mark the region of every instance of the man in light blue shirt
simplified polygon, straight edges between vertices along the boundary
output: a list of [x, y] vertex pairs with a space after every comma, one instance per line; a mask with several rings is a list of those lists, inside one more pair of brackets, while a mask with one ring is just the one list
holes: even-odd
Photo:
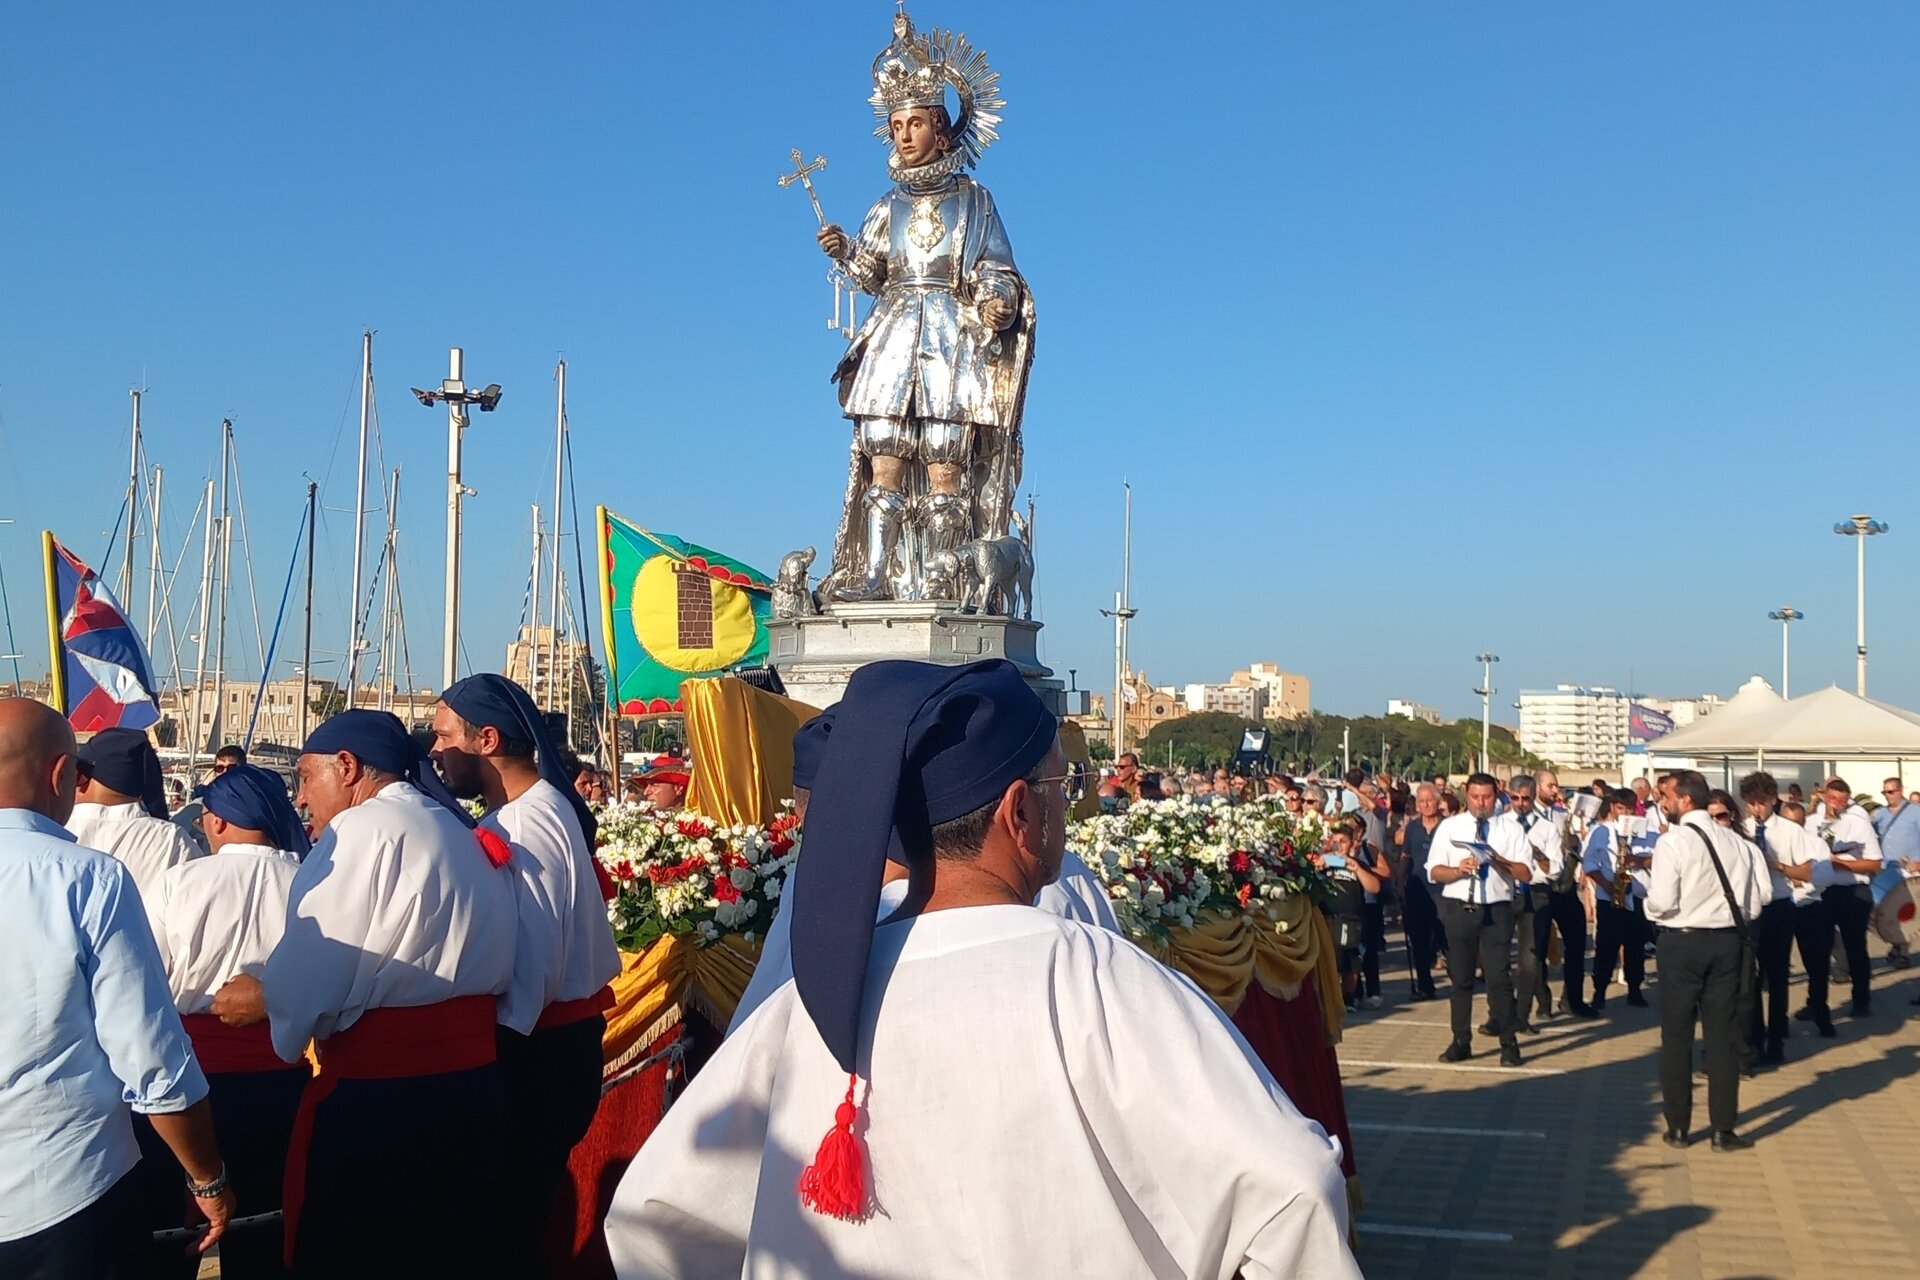
[[1881, 846], [1883, 866], [1871, 883], [1874, 906], [1872, 918], [1874, 929], [1890, 946], [1889, 962], [1896, 968], [1905, 968], [1911, 963], [1904, 931], [1897, 916], [1899, 906], [1912, 904], [1911, 894], [1902, 890], [1906, 875], [1920, 873], [1920, 807], [1908, 802], [1901, 778], [1892, 776], [1883, 781], [1884, 805], [1872, 814], [1872, 824]]
[[0, 1275], [12, 1280], [132, 1277], [145, 1274], [147, 1244], [135, 1167], [140, 1158], [130, 1112], [145, 1114], [177, 1159], [210, 1226], [199, 1245], [203, 1251], [222, 1235], [234, 1206], [213, 1136], [206, 1083], [177, 1015], [138, 891], [124, 865], [104, 854], [81, 848], [63, 825], [73, 807], [77, 770], [75, 738], [63, 717], [39, 702], [0, 698], [0, 939], [0, 1173]]

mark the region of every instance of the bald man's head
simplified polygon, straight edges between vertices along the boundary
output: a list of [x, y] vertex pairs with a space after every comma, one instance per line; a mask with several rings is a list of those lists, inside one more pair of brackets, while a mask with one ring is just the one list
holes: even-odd
[[0, 808], [28, 809], [63, 825], [72, 814], [76, 776], [76, 740], [66, 719], [50, 707], [28, 698], [0, 698]]

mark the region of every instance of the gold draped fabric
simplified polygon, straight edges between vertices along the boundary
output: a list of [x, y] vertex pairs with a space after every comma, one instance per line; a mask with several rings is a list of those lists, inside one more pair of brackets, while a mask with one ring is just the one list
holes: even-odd
[[1258, 981], [1268, 993], [1282, 1000], [1296, 998], [1304, 982], [1314, 981], [1330, 1045], [1339, 1043], [1344, 1003], [1330, 929], [1324, 915], [1305, 896], [1293, 896], [1269, 904], [1264, 918], [1224, 912], [1209, 913], [1193, 929], [1175, 928], [1166, 941], [1157, 941], [1148, 948], [1156, 957], [1190, 978], [1230, 1015], [1238, 1009], [1251, 982]]
[[726, 825], [745, 823], [764, 825], [779, 814], [781, 803], [792, 796], [792, 738], [801, 725], [819, 714], [819, 708], [755, 688], [734, 677], [689, 679], [681, 685], [687, 742], [694, 765], [685, 803], [687, 809]]
[[[680, 686], [688, 744], [694, 765], [685, 807], [722, 824], [765, 824], [779, 814], [781, 803], [792, 795], [793, 735], [819, 709], [754, 688], [735, 677], [689, 679]], [[723, 1029], [730, 1020], [759, 960], [760, 944], [729, 934], [702, 948], [690, 935], [661, 937], [640, 953], [622, 953], [623, 967], [611, 984], [615, 1005], [608, 1013], [602, 1055], [609, 1064], [622, 1062], [679, 1021], [682, 1009], [689, 1006]]]

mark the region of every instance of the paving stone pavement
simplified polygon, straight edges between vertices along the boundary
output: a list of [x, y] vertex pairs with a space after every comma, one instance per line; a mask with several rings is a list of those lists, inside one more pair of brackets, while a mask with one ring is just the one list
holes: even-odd
[[[1450, 1039], [1444, 978], [1439, 1000], [1412, 1003], [1404, 952], [1395, 945], [1383, 963], [1384, 1008], [1350, 1017], [1339, 1052], [1365, 1200], [1358, 1257], [1369, 1280], [1457, 1277], [1622, 1278], [1864, 1278], [1915, 1275], [1915, 1208], [1920, 1205], [1920, 1078], [1920, 968], [1893, 972], [1876, 955], [1873, 1015], [1837, 1018], [1838, 1038], [1820, 1040], [1808, 1023], [1795, 1022], [1786, 1065], [1741, 1082], [1739, 1130], [1758, 1144], [1750, 1152], [1715, 1154], [1707, 1143], [1705, 1079], [1695, 1076], [1694, 1145], [1682, 1152], [1666, 1147], [1657, 1072], [1659, 1001], [1657, 965], [1649, 961], [1648, 1009], [1629, 1008], [1617, 978], [1600, 1021], [1557, 1018], [1521, 1042], [1523, 1069], [1498, 1069], [1497, 1043], [1475, 1034], [1475, 1058], [1453, 1067], [1435, 1061]], [[1485, 997], [1475, 996], [1474, 1026], [1486, 1021]], [[1803, 1000], [1797, 972], [1792, 1005]]]

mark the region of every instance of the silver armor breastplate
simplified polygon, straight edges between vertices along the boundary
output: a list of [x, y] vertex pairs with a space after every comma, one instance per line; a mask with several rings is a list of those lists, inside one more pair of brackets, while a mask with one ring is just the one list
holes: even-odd
[[919, 197], [896, 190], [891, 197], [889, 248], [887, 274], [888, 285], [953, 287], [958, 280], [962, 208], [961, 187], [956, 182], [943, 191]]

